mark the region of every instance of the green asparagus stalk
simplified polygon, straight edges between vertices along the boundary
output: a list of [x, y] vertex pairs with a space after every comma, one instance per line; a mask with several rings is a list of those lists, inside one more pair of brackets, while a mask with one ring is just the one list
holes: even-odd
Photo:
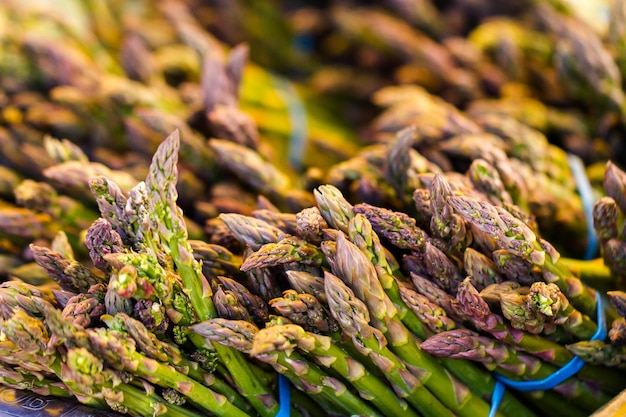
[[528, 286], [537, 281], [542, 279], [541, 271], [534, 265], [530, 262], [520, 257], [505, 249], [497, 249], [491, 253], [493, 261], [494, 261], [499, 272], [512, 282], [518, 282], [519, 284]]
[[473, 322], [476, 327], [482, 331], [486, 331], [494, 335], [498, 340], [518, 346], [526, 351], [547, 361], [562, 364], [566, 363], [571, 357], [565, 349], [560, 345], [511, 328], [505, 325], [502, 317], [491, 312], [488, 305], [480, 296], [476, 288], [474, 288], [469, 279], [466, 278], [459, 287], [457, 298], [460, 308]]
[[433, 303], [425, 296], [415, 291], [405, 284], [399, 284], [400, 295], [406, 304], [433, 333], [437, 333], [448, 330], [452, 330], [456, 327], [456, 323], [452, 319], [448, 317], [445, 311], [439, 306]]
[[69, 299], [67, 303], [63, 308], [63, 316], [72, 319], [74, 323], [86, 328], [98, 322], [101, 316], [106, 313], [106, 307], [104, 303], [104, 295], [106, 291], [102, 285], [101, 288], [97, 289], [93, 286], [88, 294], [81, 293]]
[[[49, 386], [42, 386], [47, 380], [40, 377], [31, 383], [33, 391], [43, 394], [67, 397], [68, 395], [75, 396], [82, 403], [101, 408], [108, 406], [117, 411], [143, 415], [158, 413], [166, 413], [175, 417], [196, 417], [198, 413], [169, 404], [154, 394], [140, 390], [122, 382], [121, 377], [109, 369], [104, 368], [102, 362], [95, 356], [83, 348], [70, 348], [65, 354], [64, 358], [52, 350], [44, 350], [35, 347], [34, 340], [29, 340], [25, 335], [38, 336], [38, 343], [48, 340], [47, 333], [36, 333], [36, 329], [42, 327], [43, 323], [26, 314], [21, 310], [16, 310], [14, 317], [3, 323], [3, 330], [9, 338], [19, 338], [21, 349], [22, 363], [26, 365], [29, 360], [42, 364], [47, 363], [50, 371], [64, 382], [49, 382]], [[27, 358], [23, 357], [26, 350], [34, 354], [38, 351], [40, 355]], [[10, 355], [9, 351], [3, 350], [3, 357], [8, 361]], [[2, 376], [12, 378], [16, 376], [14, 372]], [[23, 389], [25, 380], [18, 382]], [[17, 353], [14, 346], [13, 353]], [[7, 347], [5, 342], [3, 348]]]
[[427, 297], [430, 301], [444, 309], [449, 317], [453, 318], [457, 322], [462, 323], [468, 319], [460, 308], [458, 301], [455, 297], [449, 294], [435, 284], [423, 275], [412, 272], [410, 274], [411, 280], [416, 288], [417, 292]]
[[233, 276], [239, 273], [242, 261], [240, 257], [234, 254], [227, 248], [217, 244], [213, 244], [198, 240], [194, 240], [190, 239], [189, 242], [193, 250], [194, 257], [203, 264], [203, 271], [208, 267], [210, 268], [213, 275], [226, 275]]
[[319, 209], [324, 219], [332, 228], [348, 233], [348, 222], [354, 215], [353, 207], [343, 196], [340, 190], [331, 185], [323, 185], [314, 190], [314, 195]]
[[432, 235], [445, 241], [450, 253], [455, 255], [463, 253], [464, 249], [471, 244], [472, 240], [471, 230], [466, 225], [467, 220], [455, 213], [453, 207], [449, 203], [449, 198], [453, 196], [453, 191], [451, 186], [442, 174], [435, 174], [430, 189], [430, 210], [432, 214], [430, 228]]
[[622, 346], [626, 345], [626, 318], [620, 317], [611, 322], [611, 327], [608, 332], [609, 338], [612, 344], [618, 346]]
[[105, 272], [110, 272], [110, 264], [105, 260], [106, 255], [113, 253], [124, 253], [124, 245], [121, 236], [113, 228], [110, 222], [101, 217], [94, 221], [87, 231], [85, 238], [85, 244], [89, 251], [89, 255], [95, 267]]
[[327, 300], [324, 291], [324, 281], [323, 277], [314, 275], [308, 272], [292, 270], [286, 271], [286, 275], [292, 289], [299, 293], [314, 294], [321, 303], [327, 304]]
[[231, 213], [222, 213], [218, 217], [224, 221], [240, 242], [254, 250], [258, 250], [263, 245], [269, 243], [274, 243], [278, 242], [283, 234], [281, 230], [273, 226], [262, 220], [247, 216]]
[[218, 316], [226, 319], [235, 320], [253, 321], [248, 311], [231, 290], [224, 290], [223, 286], [218, 286], [213, 295], [213, 300]]
[[199, 323], [193, 326], [198, 333], [209, 340], [235, 348], [273, 366], [276, 371], [286, 376], [296, 387], [332, 409], [337, 409], [349, 414], [358, 413], [365, 413], [365, 415], [380, 415], [350, 392], [339, 380], [327, 375], [315, 365], [296, 353], [289, 355], [274, 348], [268, 350], [267, 343], [260, 345], [255, 343], [259, 329], [250, 322], [217, 318]]
[[296, 214], [296, 229], [295, 234], [299, 237], [313, 244], [319, 244], [322, 240], [322, 230], [328, 228], [328, 225], [322, 216], [319, 209], [315, 206], [313, 207], [305, 208]]
[[87, 292], [92, 285], [99, 284], [107, 284], [105, 277], [96, 275], [78, 261], [65, 258], [63, 255], [48, 248], [31, 244], [30, 248], [37, 263], [46, 270], [50, 277], [64, 289], [75, 292]]
[[607, 292], [607, 294], [611, 303], [615, 308], [619, 316], [626, 317], [626, 292], [617, 290]]
[[275, 243], [267, 243], [258, 250], [246, 257], [241, 267], [244, 272], [252, 269], [269, 267], [287, 263], [297, 262], [304, 265], [317, 266], [321, 266], [324, 261], [324, 256], [318, 247], [294, 236], [286, 236]]
[[603, 181], [603, 185], [607, 196], [613, 199], [619, 208], [620, 213], [626, 213], [626, 199], [624, 196], [624, 191], [626, 188], [626, 173], [611, 161], [608, 161], [605, 169]]
[[513, 200], [510, 194], [506, 190], [499, 173], [496, 168], [484, 159], [479, 158], [473, 160], [467, 173], [475, 188], [484, 194], [490, 202], [496, 205], [502, 205], [505, 203], [512, 204]]
[[65, 377], [77, 381], [76, 386], [79, 390], [77, 395], [80, 399], [81, 395], [91, 395], [97, 398], [101, 396], [108, 406], [115, 411], [142, 415], [161, 414], [184, 417], [198, 416], [199, 414], [192, 410], [186, 409], [166, 401], [152, 393], [146, 392], [127, 384], [121, 383], [121, 378], [113, 373], [110, 369], [105, 369], [102, 360], [84, 348], [70, 348], [67, 352], [67, 358], [62, 367]]
[[597, 324], [588, 316], [583, 314], [572, 306], [569, 301], [556, 285], [542, 282], [536, 282], [531, 285], [529, 294], [527, 296], [527, 302], [530, 309], [539, 315], [540, 314], [547, 318], [552, 318], [555, 324], [562, 325], [565, 330], [582, 340], [590, 339], [595, 333], [597, 329]]
[[17, 367], [12, 367], [4, 363], [0, 363], [0, 384], [19, 390], [26, 390], [34, 392], [39, 395], [46, 396], [52, 396], [62, 398], [73, 398], [72, 394], [62, 382], [31, 373]]
[[360, 203], [354, 206], [354, 212], [365, 216], [370, 223], [373, 230], [379, 235], [383, 237], [395, 247], [417, 251], [422, 251], [425, 243], [428, 237], [425, 232], [416, 226], [416, 221], [406, 214], [401, 212], [396, 212], [364, 203]]
[[[474, 391], [478, 395], [482, 398], [489, 398], [495, 387], [495, 381], [491, 375], [478, 369], [469, 362], [443, 358], [442, 362], [448, 371]], [[466, 321], [471, 321], [463, 312], [459, 305], [457, 300], [427, 279], [415, 273], [411, 273], [411, 279], [414, 284], [418, 294], [424, 295], [427, 299], [435, 305], [441, 307], [447, 314], [447, 316], [454, 319], [456, 323], [463, 323]], [[516, 397], [507, 392], [504, 395], [500, 410], [509, 415], [533, 415], [533, 412], [519, 401]]]
[[610, 367], [615, 367], [619, 369], [624, 369], [626, 362], [626, 348], [623, 346], [617, 346], [613, 344], [597, 340], [581, 341], [566, 346], [568, 350], [588, 363]]
[[492, 284], [495, 284], [503, 281], [502, 277], [498, 271], [495, 263], [488, 257], [482, 253], [472, 248], [466, 248], [463, 254], [463, 266], [466, 273], [472, 280], [472, 282], [477, 289], [481, 290]]
[[598, 289], [605, 288], [615, 288], [617, 283], [616, 277], [611, 274], [611, 271], [602, 258], [598, 258], [591, 260], [582, 260], [571, 258], [561, 257], [558, 262], [574, 274], [594, 288]]
[[270, 300], [269, 305], [279, 313], [293, 322], [301, 326], [307, 331], [322, 334], [336, 333], [338, 329], [337, 324], [320, 302], [314, 295], [306, 293], [298, 293], [294, 290], [288, 289], [283, 292], [283, 296]]
[[604, 196], [599, 199], [594, 203], [593, 212], [594, 229], [599, 239], [602, 244], [613, 238], [618, 238], [618, 229], [617, 225], [618, 219], [618, 206], [616, 202], [612, 197]]
[[234, 295], [239, 303], [246, 308], [254, 322], [260, 325], [261, 324], [266, 322], [269, 314], [267, 305], [264, 300], [260, 297], [251, 293], [245, 286], [233, 279], [221, 276], [216, 278], [220, 286], [229, 291]]
[[296, 214], [290, 213], [283, 213], [278, 210], [262, 209], [257, 209], [251, 212], [253, 217], [263, 220], [270, 224], [274, 225], [287, 234], [295, 235], [297, 230]]

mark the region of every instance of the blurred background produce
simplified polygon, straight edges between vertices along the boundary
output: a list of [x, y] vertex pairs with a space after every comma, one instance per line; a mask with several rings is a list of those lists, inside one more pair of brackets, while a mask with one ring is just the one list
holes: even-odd
[[[0, 4], [0, 276], [0, 343], [3, 385], [80, 401], [91, 406], [136, 415], [277, 415], [277, 374], [292, 381], [292, 415], [487, 415], [495, 382], [492, 371], [523, 380], [548, 376], [577, 354], [590, 364], [554, 389], [530, 393], [507, 392], [497, 415], [530, 416], [557, 412], [588, 416], [623, 390], [625, 260], [626, 166], [624, 93], [626, 2], [615, 0], [598, 16], [563, 1], [336, 1], [66, 0], [58, 2], [6, 0]], [[597, 289], [606, 298], [609, 338], [589, 342], [596, 328]], [[586, 198], [572, 168], [572, 156], [579, 158], [592, 189]]]

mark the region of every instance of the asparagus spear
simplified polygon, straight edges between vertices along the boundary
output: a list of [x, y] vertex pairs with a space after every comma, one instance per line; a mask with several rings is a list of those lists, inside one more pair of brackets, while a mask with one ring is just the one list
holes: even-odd
[[[114, 410], [142, 415], [152, 414], [156, 412], [167, 413], [172, 416], [189, 417], [198, 416], [195, 412], [168, 404], [164, 400], [122, 382], [120, 376], [110, 369], [104, 367], [100, 359], [82, 347], [75, 347], [69, 348], [63, 357], [53, 349], [47, 349], [50, 339], [42, 321], [26, 314], [23, 310], [17, 309], [11, 318], [2, 323], [3, 333], [12, 341], [16, 342], [22, 354], [28, 352], [33, 356], [29, 360], [46, 366], [49, 371], [61, 379], [69, 390], [80, 402], [101, 408], [107, 405]], [[54, 307], [40, 300], [37, 307], [33, 307], [38, 311], [44, 311], [48, 314], [59, 314], [58, 310], [54, 313]]]
[[470, 276], [475, 287], [480, 290], [487, 287], [492, 284], [498, 283], [503, 281], [495, 263], [484, 254], [472, 248], [466, 248], [463, 254], [463, 266], [467, 275]]
[[253, 321], [248, 311], [242, 303], [238, 299], [233, 292], [229, 290], [224, 290], [223, 286], [218, 286], [213, 295], [213, 300], [218, 316], [224, 318], [232, 320], [242, 320], [251, 322]]
[[110, 265], [105, 259], [106, 255], [113, 253], [124, 253], [124, 245], [121, 236], [113, 228], [110, 222], [101, 217], [94, 221], [87, 231], [85, 238], [85, 243], [89, 251], [89, 255], [93, 263], [96, 267], [104, 272], [110, 272]]
[[229, 291], [236, 297], [237, 301], [247, 309], [254, 322], [260, 324], [265, 323], [268, 318], [268, 307], [264, 300], [260, 297], [251, 293], [244, 285], [230, 278], [221, 276], [216, 278], [220, 286]]
[[331, 185], [323, 185], [314, 190], [315, 199], [321, 213], [328, 225], [336, 229], [348, 234], [348, 222], [354, 215], [353, 207], [343, 196], [339, 189]]
[[568, 350], [585, 361], [591, 364], [601, 365], [609, 367], [615, 367], [619, 369], [624, 369], [626, 362], [626, 349], [622, 346], [617, 346], [611, 343], [607, 343], [598, 340], [580, 341], [570, 345], [566, 345]]
[[626, 317], [626, 292], [617, 290], [606, 292], [609, 298], [611, 303], [615, 308], [619, 316]]
[[159, 397], [153, 393], [146, 392], [125, 383], [120, 383], [120, 377], [115, 375], [110, 369], [104, 369], [102, 360], [84, 348], [70, 348], [67, 352], [67, 357], [62, 368], [66, 378], [70, 378], [74, 382], [78, 397], [91, 395], [97, 398], [101, 397], [112, 410], [120, 412], [143, 415], [160, 414], [184, 417], [191, 417], [201, 415], [193, 411], [179, 406]]
[[354, 212], [365, 216], [370, 223], [375, 232], [389, 241], [392, 245], [402, 249], [408, 249], [421, 252], [428, 237], [424, 231], [416, 226], [416, 221], [406, 214], [401, 212], [396, 212], [364, 203], [360, 203], [354, 206]]
[[453, 318], [457, 322], [461, 323], [468, 320], [464, 313], [461, 310], [457, 299], [446, 292], [423, 275], [412, 272], [410, 274], [411, 280], [415, 286], [417, 292], [427, 297], [430, 301], [444, 309], [449, 317]]
[[[428, 356], [424, 356], [407, 332], [407, 326], [417, 337], [425, 337], [424, 326], [415, 312], [409, 310], [399, 294], [398, 283], [384, 268], [386, 258], [383, 254], [377, 237], [363, 216], [357, 213], [349, 222], [349, 231], [354, 240], [362, 247], [361, 252], [367, 254], [376, 264], [374, 269], [378, 280], [372, 278], [372, 263], [368, 261], [352, 247], [340, 232], [337, 241], [337, 253], [335, 265], [329, 260], [332, 268], [336, 268], [359, 297], [367, 303], [371, 314], [378, 320], [376, 327], [385, 332], [391, 344], [391, 349], [407, 362], [416, 366], [431, 369], [439, 383], [451, 390], [461, 383], [455, 379], [444, 380], [437, 378], [443, 370], [438, 364], [434, 364]], [[474, 407], [482, 408], [481, 401], [473, 394], [483, 395], [492, 391], [491, 385], [496, 383], [482, 372], [467, 362], [453, 361], [445, 361], [444, 365], [455, 377], [472, 387], [473, 392], [468, 394], [466, 406], [468, 410]], [[448, 407], [456, 411], [457, 404], [451, 405], [447, 403]], [[394, 300], [393, 308], [387, 307], [391, 300]], [[442, 391], [436, 391], [439, 398], [444, 395]], [[515, 403], [508, 397], [506, 402]], [[344, 262], [350, 258], [351, 263]], [[520, 407], [521, 412], [526, 411]]]
[[296, 214], [296, 235], [310, 243], [317, 244], [321, 243], [322, 239], [322, 230], [329, 227], [328, 225], [322, 216], [319, 209], [315, 206], [313, 207], [305, 208]]
[[593, 205], [593, 212], [594, 229], [602, 245], [612, 238], [618, 238], [618, 233], [617, 223], [618, 221], [618, 207], [616, 202], [613, 198], [606, 196], [599, 198]]
[[315, 295], [320, 302], [327, 305], [327, 300], [324, 291], [324, 281], [323, 277], [314, 275], [308, 272], [291, 270], [287, 270], [286, 273], [287, 278], [291, 286], [291, 288], [299, 293], [306, 293]]
[[247, 216], [231, 213], [221, 213], [218, 218], [224, 221], [240, 242], [248, 246], [253, 250], [258, 250], [263, 245], [269, 243], [274, 243], [278, 242], [283, 234], [281, 230], [273, 226], [262, 220]]
[[425, 296], [415, 291], [405, 284], [399, 286], [400, 296], [407, 305], [433, 333], [436, 333], [448, 330], [452, 330], [456, 327], [456, 323], [452, 319], [448, 317], [445, 311], [439, 306], [433, 303]]
[[626, 318], [622, 317], [617, 318], [611, 323], [611, 327], [608, 333], [611, 343], [617, 346], [622, 346], [626, 345]]
[[338, 330], [338, 325], [319, 301], [314, 295], [305, 293], [298, 293], [294, 290], [288, 289], [283, 292], [283, 296], [270, 300], [269, 305], [279, 313], [287, 318], [296, 324], [300, 325], [309, 332], [324, 334], [333, 333]]
[[60, 253], [44, 247], [31, 244], [30, 249], [32, 250], [35, 261], [46, 270], [50, 277], [64, 289], [75, 292], [87, 292], [92, 285], [99, 284], [106, 284], [105, 278], [94, 274], [87, 268], [78, 261], [65, 258]]
[[527, 296], [527, 302], [532, 311], [545, 317], [552, 318], [555, 324], [562, 325], [565, 330], [582, 340], [590, 339], [595, 333], [597, 329], [597, 325], [591, 318], [577, 310], [569, 303], [569, 301], [556, 285], [542, 282], [536, 282], [531, 285], [529, 294]]
[[523, 332], [507, 327], [504, 323], [502, 317], [492, 313], [486, 303], [480, 296], [477, 290], [474, 288], [469, 279], [466, 278], [459, 287], [459, 291], [456, 296], [461, 310], [472, 320], [475, 326], [481, 330], [490, 332], [499, 340], [516, 345], [533, 354], [545, 360], [559, 364], [564, 364], [572, 358], [562, 346]]
[[279, 210], [261, 209], [257, 209], [251, 212], [253, 217], [263, 220], [270, 224], [274, 225], [287, 234], [295, 235], [297, 230], [297, 225], [296, 214], [290, 213], [283, 213]]
[[449, 198], [453, 196], [452, 187], [443, 175], [436, 173], [430, 187], [430, 211], [432, 214], [430, 228], [432, 235], [445, 241], [450, 253], [454, 255], [463, 253], [464, 249], [472, 243], [472, 235], [470, 230], [466, 224], [467, 220], [455, 213], [453, 207], [449, 203]]
[[259, 268], [274, 266], [281, 264], [296, 262], [304, 265], [317, 266], [321, 266], [324, 261], [324, 256], [318, 247], [294, 236], [286, 236], [275, 243], [267, 243], [254, 253], [248, 255], [245, 259], [241, 267], [242, 271]]
[[189, 240], [190, 245], [192, 246], [194, 257], [195, 258], [202, 263], [204, 272], [206, 268], [210, 268], [212, 275], [226, 275], [233, 276], [239, 273], [242, 261], [240, 257], [232, 253], [230, 250], [223, 246], [217, 244], [213, 244], [198, 240]]
[[17, 366], [13, 367], [5, 363], [0, 363], [0, 384], [19, 390], [27, 390], [43, 396], [52, 396], [62, 398], [73, 398], [72, 394], [62, 382], [26, 371]]

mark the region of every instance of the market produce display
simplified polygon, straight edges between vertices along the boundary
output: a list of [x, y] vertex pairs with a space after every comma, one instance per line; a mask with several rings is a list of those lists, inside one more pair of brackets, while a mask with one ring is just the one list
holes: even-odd
[[[626, 1], [613, 1], [608, 34], [599, 33], [561, 2], [450, 1], [318, 2], [161, 0], [74, 0], [56, 9], [38, 3], [9, 0], [0, 5], [0, 385], [116, 413], [140, 416], [496, 416], [525, 417], [555, 415], [590, 416], [626, 389], [626, 169], [624, 96]], [[577, 362], [580, 368], [553, 384], [527, 391], [500, 387], [507, 381], [538, 381]]]

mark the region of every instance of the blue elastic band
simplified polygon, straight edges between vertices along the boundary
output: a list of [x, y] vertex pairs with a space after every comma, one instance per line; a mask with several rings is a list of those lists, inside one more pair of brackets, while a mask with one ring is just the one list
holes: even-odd
[[598, 251], [599, 242], [594, 230], [593, 223], [593, 214], [594, 198], [593, 191], [582, 160], [577, 156], [572, 154], [568, 154], [568, 162], [576, 183], [583, 207], [587, 229], [587, 247], [584, 255], [584, 259], [592, 259]]
[[279, 405], [280, 407], [276, 417], [290, 417], [290, 389], [289, 380], [281, 374], [278, 375], [279, 395]]
[[[505, 391], [505, 386], [513, 388], [519, 391], [525, 391], [546, 390], [551, 389], [560, 384], [570, 377], [576, 374], [586, 364], [583, 360], [576, 356], [565, 365], [551, 375], [544, 379], [536, 381], [520, 381], [512, 380], [496, 373], [493, 374], [497, 381], [492, 395], [491, 406], [489, 417], [495, 417]], [[590, 340], [604, 340], [607, 335], [607, 329], [606, 320], [604, 312], [604, 303], [599, 292], [596, 291], [597, 307], [597, 330]]]
[[307, 137], [307, 116], [305, 107], [297, 92], [291, 83], [283, 77], [270, 71], [270, 75], [279, 94], [285, 103], [288, 113], [291, 132], [288, 145], [288, 159], [294, 169], [298, 170], [302, 167], [306, 141]]

